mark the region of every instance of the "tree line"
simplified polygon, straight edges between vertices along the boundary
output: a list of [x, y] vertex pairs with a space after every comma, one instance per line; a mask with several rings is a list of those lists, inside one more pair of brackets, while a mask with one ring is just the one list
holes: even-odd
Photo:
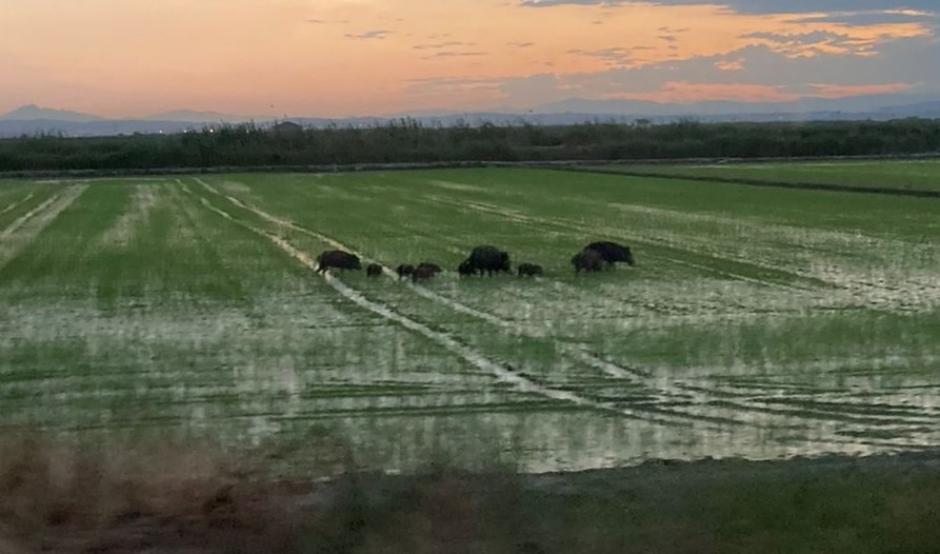
[[594, 122], [568, 126], [492, 125], [428, 126], [414, 120], [406, 119], [368, 127], [301, 128], [292, 126], [262, 127], [252, 124], [207, 128], [200, 131], [170, 135], [141, 135], [83, 138], [43, 135], [0, 140], [0, 171], [114, 170], [232, 166], [237, 167], [493, 161], [544, 161], [577, 160], [794, 157], [907, 155], [940, 151], [940, 120], [915, 119], [880, 122], [747, 123], [704, 123], [688, 121], [657, 125]]

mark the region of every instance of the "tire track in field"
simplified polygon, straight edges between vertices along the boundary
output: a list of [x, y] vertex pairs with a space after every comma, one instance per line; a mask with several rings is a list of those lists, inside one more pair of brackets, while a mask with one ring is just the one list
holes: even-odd
[[[433, 195], [424, 197], [425, 202], [456, 208], [463, 208], [508, 220], [517, 223], [532, 226], [554, 227], [582, 233], [588, 230], [578, 224], [559, 220], [527, 216], [508, 210], [492, 207], [484, 203], [474, 202], [460, 202]], [[763, 286], [777, 285], [777, 284], [711, 267], [668, 256], [646, 253], [645, 256], [650, 259], [657, 260], [693, 269], [708, 274], [716, 275]]]
[[[936, 422], [925, 418], [931, 417], [887, 418], [883, 416], [849, 413], [844, 411], [794, 406], [790, 403], [755, 400], [748, 396], [713, 386], [709, 387], [698, 387], [679, 381], [657, 380], [654, 384], [649, 372], [616, 364], [589, 352], [583, 347], [557, 343], [565, 355], [600, 371], [609, 377], [644, 387], [659, 397], [659, 402], [684, 404], [688, 408], [704, 407], [708, 410], [727, 409], [737, 412], [760, 413], [773, 416], [785, 416], [838, 422], [848, 429], [862, 432], [873, 425], [882, 430], [897, 430], [900, 425], [919, 425]], [[237, 207], [247, 210], [265, 220], [280, 226], [312, 237], [336, 248], [356, 254], [366, 261], [379, 263], [329, 236], [311, 230], [252, 206], [235, 197], [223, 193], [204, 180], [196, 178], [197, 182], [210, 192], [226, 199]], [[406, 283], [418, 295], [445, 305], [454, 310], [509, 330], [523, 336], [527, 336], [522, 327], [494, 315], [470, 307], [422, 287]], [[754, 426], [754, 422], [745, 417], [719, 416], [686, 411], [680, 409], [644, 406], [647, 412], [681, 418]], [[391, 268], [380, 263], [386, 276], [397, 280], [397, 274]], [[526, 220], [527, 225], [538, 223]]]
[[[570, 231], [584, 232], [589, 230], [583, 225], [562, 219], [532, 217], [498, 206], [482, 202], [457, 203], [441, 197], [434, 197], [432, 201], [451, 204], [453, 206], [466, 206], [477, 211], [514, 220], [518, 222], [560, 227]], [[812, 290], [805, 287], [752, 277], [735, 272], [664, 255], [646, 253], [647, 257], [664, 261], [692, 269], [762, 286], [769, 286], [798, 291]], [[603, 227], [602, 230], [607, 234], [624, 239], [677, 250], [688, 250], [660, 238], [633, 234], [628, 237], [620, 231]], [[772, 271], [799, 278], [807, 277], [788, 271], [783, 271], [778, 267], [735, 258], [710, 254], [702, 255], [718, 260], [724, 260], [757, 268]]]
[[[583, 347], [557, 342], [556, 346], [567, 356], [598, 370], [609, 377], [641, 386], [657, 395], [661, 404], [671, 403], [705, 405], [709, 403], [712, 399], [693, 390], [673, 387], [663, 381], [657, 385], [650, 385], [650, 374], [641, 370], [620, 366], [589, 352]], [[365, 261], [379, 264], [386, 276], [394, 280], [398, 280], [398, 275], [391, 267], [371, 258], [331, 237], [298, 225], [293, 222], [273, 215], [230, 195], [226, 195], [202, 179], [193, 179], [210, 192], [226, 199], [237, 207], [250, 211], [259, 217], [274, 224], [312, 237], [336, 248], [356, 255]], [[494, 315], [471, 307], [409, 282], [405, 281], [405, 285], [417, 294], [433, 302], [444, 305], [453, 310], [508, 330], [520, 336], [537, 339], [526, 332], [523, 327]], [[699, 414], [691, 414], [673, 408], [646, 406], [645, 411], [652, 413], [680, 418], [698, 420], [709, 420], [720, 423], [751, 424], [751, 422], [728, 416], [719, 417]]]
[[[564, 354], [593, 368], [610, 377], [652, 390], [658, 396], [660, 402], [692, 403], [693, 406], [708, 406], [715, 401], [714, 397], [697, 389], [663, 381], [656, 384], [650, 384], [650, 374], [641, 370], [620, 366], [588, 352], [585, 348], [557, 343]], [[205, 181], [196, 179], [207, 191], [225, 198], [238, 207], [247, 210], [272, 223], [311, 236], [332, 246], [355, 254], [367, 261], [374, 261], [352, 248], [330, 237], [300, 226], [288, 220], [274, 216], [255, 207], [246, 204], [237, 198], [224, 194]], [[432, 301], [443, 304], [454, 310], [509, 330], [523, 336], [527, 335], [520, 326], [488, 313], [473, 308], [410, 283], [405, 283], [417, 294]], [[679, 417], [717, 420], [723, 423], [752, 424], [752, 422], [726, 416], [719, 418], [698, 413], [692, 414], [679, 410], [663, 408], [648, 408], [657, 413], [666, 413]], [[398, 275], [390, 268], [380, 263], [385, 274], [394, 279]], [[754, 407], [731, 406], [739, 410], [745, 409], [755, 411]], [[771, 412], [765, 409], [761, 411], [778, 415], [776, 411]], [[729, 405], [734, 403], [724, 400], [724, 404]]]
[[86, 185], [76, 185], [69, 187], [64, 191], [55, 194], [25, 214], [21, 216], [0, 232], [0, 268], [4, 267], [13, 257], [19, 248], [26, 244], [40, 232], [81, 195], [87, 187]]
[[[871, 420], [883, 420], [885, 425], [891, 425], [902, 423], [911, 425], [936, 424], [940, 411], [937, 406], [912, 406], [901, 403], [892, 403], [890, 397], [895, 395], [889, 387], [880, 391], [877, 397], [869, 396], [871, 391], [862, 391], [866, 396], [858, 397], [859, 391], [834, 392], [818, 392], [802, 390], [791, 390], [786, 392], [786, 401], [773, 402], [769, 404], [797, 406], [811, 414], [825, 414], [834, 412], [829, 406], [837, 405], [840, 414], [847, 419], [863, 421]], [[714, 389], [730, 397], [746, 399], [755, 396], [755, 392], [759, 395], [775, 394], [774, 389], [763, 383], [759, 387], [733, 384]], [[891, 416], [888, 412], [899, 414], [904, 413], [909, 415]], [[776, 385], [777, 392], [787, 388]], [[698, 385], [686, 385], [696, 389]]]
[[[692, 408], [725, 409], [808, 420], [817, 420], [839, 424], [839, 431], [852, 432], [861, 435], [870, 430], [871, 426], [877, 426], [880, 431], [903, 431], [902, 425], [925, 425], [921, 417], [914, 421], [898, 418], [888, 419], [884, 417], [849, 414], [835, 410], [812, 409], [797, 407], [787, 403], [778, 403], [742, 398], [740, 394], [729, 394], [717, 388], [696, 388], [680, 381], [668, 384], [663, 380], [650, 384], [651, 374], [641, 370], [620, 366], [591, 353], [582, 347], [564, 346], [567, 355], [588, 365], [615, 379], [626, 380], [632, 384], [637, 384], [657, 393], [663, 402], [671, 401], [688, 405], [692, 399]], [[226, 199], [235, 206], [248, 211], [267, 221], [312, 237], [334, 247], [355, 253], [367, 261], [373, 261], [331, 237], [300, 226], [289, 220], [278, 217], [246, 203], [233, 196], [225, 194], [203, 180], [196, 178], [197, 182], [210, 192]], [[670, 417], [668, 423], [675, 424], [675, 418], [688, 425], [688, 420], [721, 424], [735, 423], [758, 428], [791, 429], [792, 423], [761, 424], [752, 420], [679, 411], [674, 409], [644, 406], [641, 410], [647, 414]], [[455, 310], [505, 328], [519, 332], [519, 326], [491, 314], [477, 310], [423, 288], [407, 283], [412, 290], [430, 300], [443, 303]], [[905, 441], [903, 437], [892, 439], [845, 439], [831, 435], [825, 439], [803, 439], [812, 442], [890, 448], [917, 448], [923, 446]], [[397, 273], [381, 263], [386, 276], [397, 280]], [[634, 417], [647, 420], [649, 416], [636, 415], [636, 410], [629, 410]], [[599, 403], [615, 410], [621, 409], [608, 404]], [[272, 240], [276, 238], [286, 244], [281, 238], [265, 234]], [[669, 387], [664, 395], [663, 385]], [[527, 220], [528, 225], [538, 224]]]
[[[654, 383], [649, 372], [616, 364], [588, 351], [583, 347], [557, 342], [557, 347], [568, 357], [585, 364], [614, 379], [641, 386], [658, 397], [658, 402], [664, 404], [670, 403], [690, 405], [692, 409], [699, 406], [714, 409], [719, 399], [699, 388], [689, 387], [679, 382], [660, 380]], [[247, 204], [235, 197], [223, 193], [204, 180], [194, 179], [208, 191], [226, 199], [234, 205], [251, 212], [265, 220], [285, 228], [313, 237], [334, 247], [357, 255], [365, 261], [380, 263], [385, 275], [396, 280], [398, 275], [390, 267], [373, 260], [352, 248], [326, 235], [311, 230]], [[419, 286], [406, 282], [407, 286], [420, 296], [459, 312], [511, 331], [522, 336], [528, 336], [523, 327], [489, 313], [478, 310]], [[674, 417], [754, 426], [754, 421], [732, 415], [717, 416], [673, 408], [646, 406], [647, 411], [658, 414], [666, 414]], [[720, 399], [722, 406], [735, 411], [747, 411], [780, 415], [779, 409], [737, 402], [726, 399]], [[804, 409], [799, 415], [807, 414]]]
[[[919, 417], [887, 418], [882, 416], [852, 413], [819, 407], [812, 408], [795, 406], [791, 403], [752, 399], [752, 395], [745, 395], [733, 390], [714, 386], [707, 387], [695, 386], [679, 381], [674, 386], [674, 396], [681, 397], [693, 392], [706, 396], [706, 400], [701, 403], [712, 404], [719, 402], [723, 405], [738, 409], [775, 415], [787, 415], [807, 418], [858, 422], [860, 424], [877, 425], [881, 428], [900, 425], [922, 425], [926, 423], [936, 424], [937, 419], [928, 414]], [[461, 203], [436, 197], [426, 197], [429, 201], [453, 207], [467, 208], [503, 218], [518, 223], [530, 226], [555, 226], [571, 231], [586, 232], [584, 228], [576, 224], [548, 219], [526, 216], [509, 211], [473, 202]], [[628, 369], [606, 361], [596, 356], [589, 354], [582, 360], [614, 377], [629, 378], [638, 374], [637, 370]], [[699, 269], [712, 270], [706, 267], [666, 257], [661, 258], [674, 263], [685, 264]], [[767, 286], [766, 282], [744, 276], [738, 276], [743, 280], [756, 282]]]
[[84, 192], [86, 185], [68, 187], [67, 191], [54, 194], [37, 206], [15, 220], [7, 227], [0, 232], [0, 240], [7, 240], [29, 222], [41, 214], [54, 204], [59, 203], [52, 211], [51, 217], [47, 217], [48, 221], [44, 221], [45, 224], [56, 216]]
[[[718, 259], [726, 259], [735, 263], [746, 263], [755, 267], [784, 273], [805, 280], [845, 292], [850, 296], [840, 300], [849, 305], [895, 312], [915, 313], [923, 310], [925, 306], [936, 305], [940, 300], [940, 280], [933, 278], [925, 280], [899, 280], [895, 278], [874, 277], [877, 282], [872, 282], [864, 277], [830, 269], [821, 273], [815, 273], [796, 270], [783, 270], [771, 264], [765, 263], [758, 263], [732, 256], [714, 256]], [[477, 202], [470, 205], [479, 211], [489, 211], [492, 215], [530, 219], [534, 224], [554, 225], [573, 230], [586, 230], [576, 224], [562, 220], [528, 217], [499, 207]], [[806, 288], [787, 284], [769, 283], [744, 276], [737, 276], [756, 283], [772, 284], [799, 292], [812, 292], [814, 288]], [[707, 271], [707, 267], [667, 257], [663, 259], [682, 265]], [[670, 248], [680, 248], [665, 241], [660, 241], [647, 237], [649, 243], [655, 244], [659, 243]], [[613, 236], [626, 237], [619, 230], [603, 228], [604, 231]], [[918, 302], [911, 304], [911, 296], [920, 298]], [[714, 270], [732, 276], [738, 275], [720, 270]], [[656, 260], [656, 255], [649, 256]]]
[[[420, 227], [415, 227], [413, 223], [402, 223], [395, 226], [398, 231], [409, 230], [415, 235], [426, 237], [435, 236], [434, 246], [438, 246], [445, 250], [462, 256], [466, 255], [466, 243], [441, 234], [432, 235]], [[699, 314], [677, 314], [673, 313], [665, 314], [654, 307], [644, 304], [638, 304], [637, 307], [642, 308], [646, 314], [658, 318], [655, 323], [659, 326], [669, 326], [662, 323], [666, 322], [670, 323], [691, 321], [695, 323], [702, 323], [709, 318]], [[767, 317], [771, 312], [766, 309], [758, 313], [750, 312], [712, 314], [714, 318], [723, 322], [730, 320], [743, 320], [750, 321], [757, 315], [761, 317]], [[537, 280], [552, 282], [555, 288], [554, 293], [560, 294], [563, 289], [573, 294], [582, 295], [585, 291], [566, 282], [548, 277], [541, 277]], [[519, 296], [531, 302], [531, 297], [524, 295]], [[644, 322], [644, 327], [648, 328], [651, 322], [648, 320]], [[547, 336], [540, 334], [530, 335], [536, 338]], [[791, 312], [774, 312], [781, 314], [789, 315]], [[542, 296], [538, 296], [539, 302], [546, 299]], [[391, 227], [383, 224], [382, 229]], [[464, 248], [457, 248], [459, 244]]]
[[[454, 207], [464, 208], [524, 224], [559, 227], [567, 231], [584, 232], [589, 230], [582, 225], [564, 220], [536, 217], [523, 215], [511, 210], [481, 202], [460, 202], [435, 195], [428, 195], [424, 197], [427, 202]], [[738, 273], [688, 261], [669, 256], [647, 253], [646, 256], [651, 259], [664, 261], [700, 271], [762, 286], [773, 286], [787, 289], [803, 291], [807, 289], [792, 285], [759, 279]], [[633, 240], [673, 248], [677, 247], [648, 237], [641, 239], [629, 238]], [[609, 233], [622, 238], [626, 238], [620, 233]], [[730, 260], [736, 263], [742, 263], [735, 260]]]
[[[546, 387], [488, 358], [481, 353], [449, 336], [405, 315], [382, 303], [369, 298], [328, 273], [322, 274], [324, 281], [345, 298], [360, 307], [421, 335], [434, 342], [481, 370], [494, 376], [500, 381], [510, 384], [519, 392], [536, 394], [555, 401], [570, 403], [581, 407], [661, 425], [693, 425], [686, 419], [655, 413], [651, 416], [648, 412], [628, 409], [583, 397], [569, 391]], [[212, 212], [270, 241], [278, 248], [302, 265], [313, 271], [318, 267], [315, 260], [280, 237], [246, 223], [214, 205], [207, 198], [199, 198], [201, 205]], [[208, 190], [214, 191], [239, 206], [245, 206], [238, 199], [221, 194], [202, 180], [196, 180]], [[268, 221], [283, 221], [293, 228], [293, 224], [267, 214]], [[311, 234], [317, 236], [315, 232], [298, 228]], [[388, 273], [395, 275], [390, 268], [385, 267]], [[251, 207], [244, 207], [254, 213]]]
[[25, 214], [24, 214], [15, 220], [7, 227], [0, 232], [0, 240], [6, 239], [18, 230], [31, 219], [43, 211], [58, 200], [60, 196], [59, 194], [55, 194]]
[[35, 196], [35, 192], [30, 192], [26, 197], [15, 201], [11, 203], [2, 210], [0, 210], [0, 215], [6, 214], [14, 209], [18, 206], [29, 201]]
[[[905, 276], [863, 276], [844, 273], [840, 276], [838, 272], [790, 268], [784, 269], [772, 260], [779, 259], [774, 255], [749, 254], [733, 253], [734, 248], [725, 250], [720, 257], [777, 272], [784, 271], [812, 282], [819, 286], [865, 293], [865, 307], [877, 304], [887, 308], [905, 312], [918, 311], [929, 301], [931, 291], [933, 303], [940, 303], [940, 281], [933, 279], [924, 280]], [[910, 242], [901, 240], [828, 229], [807, 229], [784, 224], [773, 223], [759, 226], [748, 225], [750, 233], [759, 233], [763, 241], [771, 240], [788, 248], [803, 251], [823, 252], [827, 258], [834, 254], [841, 255], [845, 253], [841, 245], [859, 252], [893, 252], [910, 246]], [[733, 217], [713, 215], [689, 214], [677, 210], [643, 207], [626, 204], [613, 204], [617, 209], [628, 214], [637, 213], [680, 221], [687, 219], [726, 226], [730, 223], [740, 224]], [[697, 238], [679, 235], [679, 239], [659, 239], [661, 243], [677, 248], [684, 248], [684, 243]], [[910, 303], [911, 292], [917, 292], [925, 296], [920, 302]], [[891, 265], [886, 259], [883, 265]], [[801, 240], [796, 239], [797, 234], [801, 235]]]
[[[745, 263], [754, 267], [791, 275], [797, 278], [847, 292], [854, 298], [856, 303], [868, 308], [878, 307], [887, 311], [916, 312], [923, 307], [924, 301], [913, 307], [908, 306], [912, 290], [920, 293], [927, 301], [940, 302], [940, 286], [936, 280], [925, 282], [912, 281], [900, 287], [885, 280], [874, 284], [856, 276], [827, 274], [819, 275], [801, 271], [783, 270], [771, 264], [759, 263], [734, 257], [712, 256], [718, 259], [726, 259], [734, 263]], [[533, 217], [481, 202], [462, 203], [438, 196], [425, 196], [428, 202], [469, 209], [523, 224], [551, 226], [571, 231], [583, 232], [588, 230], [585, 226], [565, 220]], [[647, 253], [647, 257], [702, 271], [764, 286], [773, 286], [801, 293], [811, 292], [815, 289], [795, 285], [763, 280], [667, 256]], [[646, 236], [642, 238], [629, 237], [630, 239], [671, 248], [681, 248], [665, 241]], [[621, 231], [607, 228], [601, 228], [608, 235], [627, 238]]]

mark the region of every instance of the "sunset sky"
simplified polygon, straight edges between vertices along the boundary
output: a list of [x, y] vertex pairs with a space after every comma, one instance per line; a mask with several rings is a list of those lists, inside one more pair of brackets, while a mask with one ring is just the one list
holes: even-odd
[[752, 102], [785, 101], [810, 96], [831, 98], [875, 94], [940, 94], [940, 0], [661, 0], [657, 2], [565, 0], [0, 0], [0, 113], [30, 103], [109, 116], [138, 116], [175, 109], [211, 110], [252, 115], [373, 115], [430, 110], [526, 109], [568, 98], [649, 100], [675, 103], [725, 99]]

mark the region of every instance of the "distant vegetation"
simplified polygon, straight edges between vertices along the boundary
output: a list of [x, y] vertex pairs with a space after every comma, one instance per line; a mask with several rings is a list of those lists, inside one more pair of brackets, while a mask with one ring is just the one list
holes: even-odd
[[367, 128], [347, 128], [303, 129], [284, 126], [274, 130], [245, 125], [174, 135], [143, 135], [97, 138], [72, 138], [45, 136], [0, 140], [0, 171], [66, 170], [89, 169], [109, 170], [178, 167], [327, 165], [332, 164], [482, 161], [721, 158], [895, 155], [940, 151], [940, 121], [912, 119], [887, 122], [744, 123], [707, 124], [687, 122], [655, 126], [595, 122], [569, 126], [497, 125], [430, 127], [411, 120]]

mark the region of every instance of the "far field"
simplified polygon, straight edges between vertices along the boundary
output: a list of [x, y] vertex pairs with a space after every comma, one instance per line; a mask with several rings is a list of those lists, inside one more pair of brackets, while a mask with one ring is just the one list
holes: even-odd
[[[506, 461], [530, 471], [611, 467], [656, 458], [744, 457], [762, 459], [829, 453], [867, 454], [921, 449], [940, 443], [940, 200], [553, 171], [482, 169], [348, 174], [252, 174], [78, 181], [0, 182], [0, 406], [6, 426], [26, 424], [60, 432], [117, 436], [167, 430], [214, 436], [231, 445], [268, 442], [332, 454], [342, 449], [366, 467], [405, 471], [439, 458], [468, 463]], [[362, 272], [320, 277], [309, 268], [320, 250], [344, 247], [391, 268], [403, 262], [434, 261], [451, 270], [433, 282], [416, 286], [388, 275], [370, 280]], [[531, 261], [545, 265], [546, 277], [535, 281], [506, 276], [460, 280], [452, 269], [478, 244], [496, 244], [512, 252], [514, 262]], [[631, 245], [639, 265], [576, 277], [567, 261], [584, 245], [602, 238]], [[902, 175], [908, 165], [883, 164], [861, 174]], [[922, 164], [920, 170], [940, 175], [940, 165]]]
[[888, 162], [880, 161], [842, 161], [782, 163], [675, 164], [661, 164], [653, 165], [631, 164], [603, 166], [603, 169], [631, 173], [668, 176], [746, 180], [761, 182], [860, 187], [909, 191], [927, 191], [940, 193], [940, 160], [929, 160]]

